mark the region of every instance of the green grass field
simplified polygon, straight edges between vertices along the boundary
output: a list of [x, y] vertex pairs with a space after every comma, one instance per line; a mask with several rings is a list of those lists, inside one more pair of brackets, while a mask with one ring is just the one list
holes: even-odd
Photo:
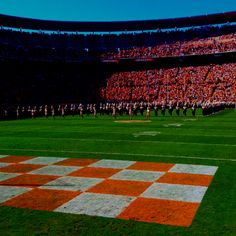
[[[78, 117], [67, 117], [63, 120], [59, 117], [55, 120], [43, 118], [13, 121], [6, 121], [0, 122], [0, 154], [19, 155], [73, 157], [80, 158], [88, 157], [93, 158], [162, 162], [171, 163], [202, 164], [219, 166], [219, 168], [207, 192], [191, 226], [187, 228], [162, 225], [97, 217], [93, 217], [13, 208], [0, 206], [0, 235], [7, 235], [236, 235], [236, 110], [232, 109], [207, 117], [202, 117], [199, 112], [197, 117], [193, 119], [189, 113], [187, 117], [151, 117], [151, 123], [118, 123], [107, 116], [100, 116], [95, 120], [91, 117], [86, 117], [82, 120]], [[124, 116], [117, 119], [129, 119]], [[139, 116], [133, 119], [145, 119]]]

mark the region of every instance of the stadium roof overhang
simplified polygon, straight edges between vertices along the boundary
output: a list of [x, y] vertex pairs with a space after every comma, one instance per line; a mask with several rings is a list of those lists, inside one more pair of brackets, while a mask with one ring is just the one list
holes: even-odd
[[15, 28], [18, 28], [34, 30], [62, 31], [87, 32], [107, 32], [138, 31], [153, 30], [162, 29], [179, 28], [197, 26], [201, 26], [215, 24], [220, 24], [236, 22], [236, 11], [224, 13], [214, 14], [197, 16], [167, 19], [155, 20], [131, 21], [124, 21], [102, 22], [89, 22], [67, 21], [61, 21], [43, 20], [18, 17], [0, 14], [0, 26]]

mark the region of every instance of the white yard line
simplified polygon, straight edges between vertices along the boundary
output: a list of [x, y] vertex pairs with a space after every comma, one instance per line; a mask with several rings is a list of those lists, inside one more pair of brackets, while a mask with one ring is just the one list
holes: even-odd
[[[190, 133], [192, 134], [184, 133], [175, 133], [176, 136], [196, 136], [213, 137], [221, 137], [222, 139], [222, 134], [217, 135], [211, 134], [198, 134]], [[61, 133], [84, 133], [88, 134], [90, 132], [86, 131], [78, 131], [74, 130], [66, 131], [59, 131], [55, 130], [52, 132]], [[129, 135], [133, 135], [133, 133], [116, 132], [112, 131], [113, 132], [102, 131], [104, 135], [105, 134], [116, 134]], [[166, 135], [173, 136], [173, 133], [164, 133], [163, 131], [157, 130], [161, 132], [161, 135]], [[236, 135], [225, 135], [225, 133], [223, 137], [234, 138], [236, 137]], [[41, 128], [40, 132], [47, 132], [48, 134], [48, 130], [42, 130]], [[144, 132], [148, 131], [149, 130], [144, 130]], [[204, 131], [206, 130], [202, 129], [200, 130], [204, 130]], [[33, 131], [28, 131], [31, 132]], [[95, 133], [90, 133], [93, 134]], [[153, 131], [152, 129], [151, 131]], [[139, 132], [138, 130], [137, 132]]]
[[54, 152], [65, 153], [86, 154], [90, 154], [97, 155], [97, 154], [102, 155], [115, 155], [134, 156], [155, 157], [164, 157], [171, 158], [190, 159], [211, 160], [218, 161], [223, 161], [236, 162], [236, 159], [229, 159], [217, 158], [203, 157], [185, 156], [180, 156], [156, 154], [152, 154], [134, 153], [129, 153], [105, 152], [87, 152], [83, 151], [65, 150], [54, 150], [34, 149], [23, 149], [25, 148], [20, 149], [12, 148], [10, 149], [0, 148], [0, 151], [20, 151], [39, 152], [51, 152], [56, 153]]
[[[59, 140], [76, 141], [95, 142], [111, 142], [116, 143], [114, 142], [137, 143], [159, 143], [163, 144], [168, 143], [173, 144], [190, 145], [188, 144], [197, 145], [205, 145], [210, 146], [214, 145], [221, 146], [225, 146], [236, 147], [236, 144], [231, 144], [209, 143], [204, 143], [186, 142], [168, 141], [158, 141], [152, 140], [154, 141], [142, 140], [133, 140], [121, 139], [123, 140], [117, 139], [95, 139], [87, 138], [89, 139], [75, 138], [54, 138], [46, 137], [48, 138], [40, 137], [26, 137], [29, 138], [34, 139], [38, 139], [49, 140], [47, 139], [54, 140]], [[6, 137], [9, 139], [22, 139], [22, 137]]]

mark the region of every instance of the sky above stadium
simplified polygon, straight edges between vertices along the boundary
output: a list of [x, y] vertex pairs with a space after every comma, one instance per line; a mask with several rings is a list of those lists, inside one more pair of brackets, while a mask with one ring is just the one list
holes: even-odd
[[236, 11], [236, 0], [5, 0], [0, 1], [0, 13], [16, 16], [41, 19], [71, 21], [114, 21], [137, 20], [159, 19], [181, 17], [225, 12], [232, 11]]

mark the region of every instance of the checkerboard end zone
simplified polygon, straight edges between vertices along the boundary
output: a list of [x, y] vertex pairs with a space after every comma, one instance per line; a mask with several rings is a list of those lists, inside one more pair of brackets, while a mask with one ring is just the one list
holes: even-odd
[[203, 198], [216, 172], [218, 167], [214, 166], [195, 165], [166, 163], [144, 162], [113, 160], [107, 160], [50, 157], [33, 157], [0, 155], [0, 189], [1, 193], [0, 200], [1, 205], [38, 210], [43, 210], [75, 214], [84, 214], [88, 215], [139, 221], [187, 227], [191, 225]]

